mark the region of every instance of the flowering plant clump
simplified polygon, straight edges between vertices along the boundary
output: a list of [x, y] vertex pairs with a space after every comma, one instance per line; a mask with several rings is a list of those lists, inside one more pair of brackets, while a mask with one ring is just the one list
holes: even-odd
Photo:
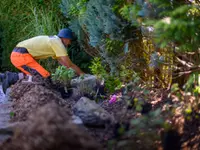
[[121, 93], [117, 94], [110, 95], [109, 103], [111, 104], [117, 102], [117, 100], [121, 97]]

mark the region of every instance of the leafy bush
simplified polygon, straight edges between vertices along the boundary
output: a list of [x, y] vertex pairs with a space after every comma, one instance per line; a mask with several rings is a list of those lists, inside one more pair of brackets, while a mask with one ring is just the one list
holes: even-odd
[[[152, 0], [148, 1], [136, 0], [133, 4], [125, 5], [119, 10], [121, 15], [126, 19], [130, 21], [139, 25], [152, 26], [155, 28], [155, 33], [154, 35], [156, 43], [162, 47], [165, 47], [173, 42], [178, 46], [181, 51], [185, 50], [186, 51], [195, 51], [200, 47], [199, 42], [200, 36], [198, 33], [200, 32], [199, 28], [200, 20], [199, 21], [200, 12], [199, 3], [195, 1], [186, 2], [182, 1], [178, 1]], [[138, 24], [138, 22], [134, 22], [140, 17], [144, 18], [142, 24]]]
[[92, 62], [91, 67], [90, 65], [91, 72], [99, 78], [105, 80], [105, 86], [108, 91], [108, 92], [113, 93], [115, 91], [117, 87], [121, 86], [121, 82], [119, 78], [118, 77], [109, 75], [109, 74], [106, 70], [105, 66], [103, 66], [100, 58], [96, 57]]
[[101, 78], [105, 78], [107, 72], [106, 72], [105, 68], [102, 64], [101, 59], [97, 57], [95, 57], [92, 62], [90, 67], [88, 68], [90, 68], [92, 73], [96, 75], [97, 77]]
[[124, 83], [127, 83], [134, 78], [134, 82], [137, 78], [133, 71], [126, 69], [125, 66], [121, 66], [120, 71], [118, 75], [111, 75], [109, 72], [109, 68], [106, 66], [102, 65], [102, 60], [100, 58], [96, 57], [97, 58], [94, 58], [92, 62], [90, 67], [92, 74], [96, 75], [99, 78], [105, 80], [105, 86], [109, 93], [113, 93], [116, 90], [120, 89]]
[[62, 11], [66, 16], [67, 18], [71, 18], [70, 25], [70, 27], [74, 30], [80, 41], [84, 40], [85, 36], [84, 37], [83, 32], [88, 33], [89, 41], [90, 45], [95, 47], [100, 44], [102, 39], [105, 39], [106, 35], [113, 39], [120, 38], [120, 26], [122, 25], [120, 19], [114, 14], [112, 10], [112, 6], [115, 4], [115, 0], [100, 0], [96, 1], [90, 0], [78, 0], [74, 1], [66, 0], [62, 0], [62, 4], [61, 7]]
[[71, 79], [74, 77], [75, 77], [75, 71], [71, 68], [69, 68], [69, 69], [64, 66], [60, 66], [56, 69], [55, 73], [52, 74], [52, 77], [53, 81], [58, 82], [65, 85], [65, 86], [69, 86], [70, 84]]

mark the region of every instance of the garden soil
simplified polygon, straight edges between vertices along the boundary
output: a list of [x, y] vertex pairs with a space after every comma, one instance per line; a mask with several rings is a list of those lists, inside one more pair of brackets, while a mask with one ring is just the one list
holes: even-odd
[[53, 102], [57, 103], [58, 104], [63, 107], [66, 106], [67, 108], [67, 104], [65, 100], [61, 98], [61, 97], [60, 93], [50, 87], [48, 83], [43, 81], [44, 80], [40, 80], [40, 77], [38, 77], [33, 80], [35, 84], [26, 83], [22, 83], [21, 81], [18, 82], [14, 85], [12, 87], [11, 97], [13, 101], [12, 104], [13, 108], [12, 111], [14, 115], [12, 119], [12, 121], [25, 121], [30, 114], [37, 110], [37, 108], [41, 107], [48, 103]]
[[[114, 148], [117, 150], [123, 149], [136, 148], [135, 150], [146, 150], [151, 146], [151, 150], [160, 148], [164, 145], [173, 145], [170, 140], [166, 141], [167, 137], [174, 138], [178, 141], [176, 144], [180, 144], [183, 150], [200, 150], [200, 128], [199, 112], [195, 113], [190, 121], [184, 119], [184, 115], [179, 113], [175, 114], [173, 118], [169, 118], [169, 114], [166, 114], [166, 106], [178, 105], [177, 110], [181, 110], [185, 104], [176, 101], [175, 98], [167, 98], [168, 92], [159, 90], [152, 90], [148, 96], [137, 92], [133, 94], [138, 98], [144, 99], [148, 97], [148, 101], [152, 106], [152, 110], [159, 108], [162, 110], [162, 114], [165, 119], [173, 124], [177, 133], [172, 133], [171, 137], [166, 133], [160, 138], [163, 140], [156, 141], [152, 141], [150, 137], [129, 137], [116, 135], [118, 130], [122, 127], [118, 125], [125, 125], [125, 131], [129, 129], [129, 121], [143, 116], [148, 114], [135, 113], [134, 109], [136, 108], [126, 109], [129, 107], [126, 101], [124, 99], [113, 104], [109, 104], [108, 99], [99, 104], [111, 114], [113, 114], [118, 124], [107, 126], [104, 128], [84, 127], [81, 129], [69, 123], [69, 116], [73, 115], [71, 107], [78, 101], [71, 98], [66, 99], [62, 99], [60, 93], [54, 89], [57, 89], [47, 82], [35, 77], [36, 84], [24, 84], [20, 81], [13, 85], [11, 96], [13, 100], [13, 105], [12, 110], [14, 114], [12, 121], [25, 121], [27, 124], [22, 131], [17, 131], [12, 138], [3, 145], [4, 150], [12, 150], [13, 146], [21, 148], [20, 150], [30, 149], [39, 150], [37, 149], [51, 150], [48, 145], [58, 150], [63, 149], [79, 149], [74, 145], [80, 145], [81, 149], [99, 149], [99, 146], [94, 147], [93, 145], [97, 145], [96, 141], [106, 148], [109, 144], [107, 143], [112, 139], [112, 143], [119, 145]], [[164, 129], [160, 127], [155, 130], [154, 134], [160, 135]], [[182, 132], [178, 130], [182, 128]], [[24, 143], [21, 145], [17, 143]]]
[[49, 103], [38, 109], [34, 113], [29, 116], [23, 128], [17, 130], [12, 138], [3, 143], [0, 147], [1, 150], [100, 150], [100, 145], [90, 136], [83, 130], [77, 126], [69, 122], [71, 115], [70, 111], [64, 108], [53, 102]]

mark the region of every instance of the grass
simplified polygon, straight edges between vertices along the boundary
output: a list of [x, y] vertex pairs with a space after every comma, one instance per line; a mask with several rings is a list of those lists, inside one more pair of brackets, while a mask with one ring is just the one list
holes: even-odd
[[[61, 20], [61, 18], [59, 15], [59, 9], [58, 5], [60, 2], [60, 0], [27, 0], [29, 1], [23, 0], [14, 1], [10, 0], [5, 0], [7, 1], [0, 1], [0, 28], [2, 32], [1, 31], [0, 37], [2, 52], [2, 66], [3, 70], [15, 70], [15, 69], [10, 62], [10, 53], [17, 43], [28, 38], [39, 35], [53, 35], [57, 33], [59, 29], [63, 27], [64, 25]], [[55, 66], [49, 65], [49, 60], [46, 61], [42, 61], [43, 65], [48, 66], [49, 70], [50, 68]]]

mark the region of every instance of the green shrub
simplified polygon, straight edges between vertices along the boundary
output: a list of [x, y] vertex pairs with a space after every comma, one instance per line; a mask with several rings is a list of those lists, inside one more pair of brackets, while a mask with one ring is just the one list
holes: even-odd
[[69, 68], [69, 69], [64, 66], [60, 66], [56, 69], [55, 73], [52, 73], [52, 77], [53, 81], [63, 84], [67, 86], [69, 85], [72, 78], [75, 77], [75, 71], [71, 68]]
[[96, 57], [92, 62], [91, 66], [90, 67], [92, 73], [101, 79], [105, 80], [105, 86], [106, 90], [110, 93], [112, 93], [117, 89], [121, 87], [122, 83], [119, 77], [115, 76], [109, 74], [109, 72], [107, 72], [105, 66], [103, 66], [100, 58]]

